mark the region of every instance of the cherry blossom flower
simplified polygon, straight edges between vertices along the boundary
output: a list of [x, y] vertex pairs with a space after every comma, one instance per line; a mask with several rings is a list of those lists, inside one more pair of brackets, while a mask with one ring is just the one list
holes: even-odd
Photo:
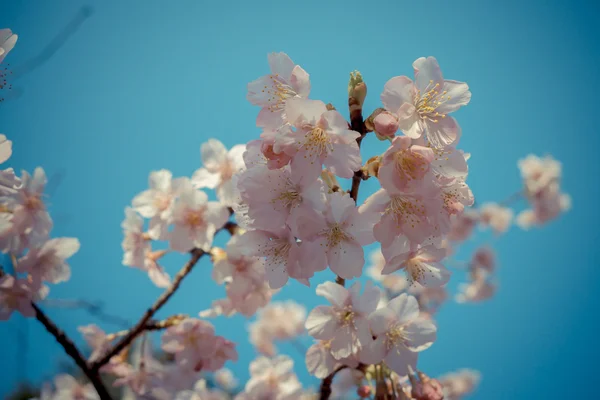
[[6, 274], [0, 277], [0, 320], [8, 320], [14, 310], [26, 317], [35, 317], [35, 311], [32, 305], [32, 301], [36, 301], [41, 300], [46, 297], [49, 289], [45, 286], [41, 286], [38, 281], [31, 281], [24, 279], [16, 279], [12, 275]]
[[430, 320], [419, 317], [419, 308], [416, 298], [404, 293], [390, 301], [386, 307], [375, 311], [369, 318], [371, 331], [376, 338], [362, 355], [363, 361], [372, 364], [384, 360], [387, 366], [399, 375], [403, 376], [409, 374], [409, 368], [416, 369], [417, 353], [431, 347], [436, 338], [436, 327]]
[[461, 369], [461, 370], [443, 375], [438, 378], [443, 387], [444, 393], [444, 399], [451, 400], [461, 400], [463, 397], [472, 393], [481, 381], [481, 374], [477, 371], [470, 369]]
[[356, 139], [360, 137], [359, 133], [348, 129], [348, 123], [340, 113], [334, 110], [328, 111], [325, 104], [319, 100], [291, 99], [286, 103], [286, 112], [288, 120], [296, 128], [287, 135], [287, 146], [284, 150], [292, 155], [289, 148], [293, 148], [293, 157], [291, 163], [292, 174], [302, 176], [309, 181], [316, 178], [320, 175], [323, 164], [336, 175], [343, 178], [351, 178], [355, 172], [362, 166], [359, 148]]
[[16, 176], [13, 168], [7, 168], [7, 169], [0, 171], [0, 205], [10, 204], [11, 198], [17, 193], [20, 188], [22, 182], [21, 182], [20, 178]]
[[188, 178], [183, 178], [173, 179], [170, 171], [163, 169], [151, 172], [149, 178], [149, 189], [144, 191], [136, 196], [132, 202], [133, 208], [145, 218], [150, 218], [149, 233], [150, 237], [154, 239], [165, 239], [167, 234], [167, 228], [171, 221], [173, 210], [180, 186], [184, 185]]
[[39, 167], [35, 169], [33, 176], [29, 175], [26, 171], [22, 171], [22, 183], [15, 194], [6, 199], [6, 206], [12, 210], [12, 217], [10, 221], [12, 225], [11, 229], [1, 232], [0, 237], [0, 248], [5, 252], [9, 252], [15, 254], [19, 254], [23, 252], [25, 248], [37, 245], [46, 240], [52, 227], [52, 221], [47, 211], [42, 197], [44, 188], [47, 182], [46, 176], [44, 170]]
[[90, 325], [82, 326], [78, 327], [78, 331], [82, 334], [86, 342], [90, 347], [92, 349], [92, 353], [89, 357], [90, 360], [93, 360], [104, 354], [104, 353], [110, 346], [110, 341], [107, 334], [100, 328], [94, 324], [88, 324]]
[[378, 138], [382, 140], [394, 138], [395, 134], [399, 128], [399, 124], [398, 117], [395, 115], [386, 111], [383, 111], [374, 118], [373, 123], [374, 130]]
[[272, 127], [277, 128], [284, 124], [285, 116], [285, 107], [288, 100], [294, 98], [307, 98], [310, 92], [310, 87], [309, 74], [298, 65], [293, 62], [287, 54], [281, 52], [279, 53], [269, 53], [268, 60], [270, 66], [271, 74], [263, 76], [256, 80], [248, 84], [248, 88], [247, 98], [249, 102], [262, 108], [257, 119], [257, 125], [264, 127]]
[[530, 154], [523, 159], [519, 160], [518, 164], [525, 186], [527, 193], [531, 196], [533, 196], [544, 189], [552, 182], [558, 181], [561, 177], [562, 171], [561, 163], [555, 160], [550, 156], [546, 156], [543, 158]]
[[18, 35], [12, 33], [11, 29], [4, 28], [6, 29], [0, 29], [0, 64], [8, 54], [14, 47], [18, 39]]
[[511, 208], [503, 207], [495, 203], [484, 203], [480, 208], [480, 222], [485, 226], [490, 226], [496, 234], [504, 233], [509, 229], [513, 216], [513, 212]]
[[186, 252], [195, 247], [199, 248], [205, 251], [209, 251], [215, 232], [225, 224], [229, 217], [229, 212], [223, 205], [217, 202], [209, 202], [206, 193], [195, 189], [188, 183], [182, 185], [179, 199], [173, 211], [173, 218], [174, 228], [171, 234], [170, 243], [171, 249], [181, 252]]
[[241, 396], [236, 398], [246, 400], [257, 399], [290, 400], [298, 398], [301, 394], [301, 385], [293, 371], [293, 361], [287, 356], [278, 356], [272, 359], [264, 357], [260, 357], [250, 363], [250, 373], [251, 377], [246, 384], [244, 392]]
[[561, 193], [560, 188], [557, 182], [552, 182], [541, 190], [534, 196], [530, 198], [533, 208], [521, 212], [516, 218], [516, 222], [522, 229], [526, 230], [533, 226], [540, 226], [556, 218], [562, 213], [571, 209], [571, 197], [567, 194]]
[[489, 279], [483, 279], [476, 279], [469, 283], [465, 284], [464, 283], [459, 285], [459, 293], [455, 297], [456, 301], [459, 303], [479, 302], [484, 301], [492, 297], [497, 292], [497, 284]]
[[[234, 280], [226, 285], [226, 291], [228, 299], [230, 303], [229, 307], [234, 310], [248, 317], [254, 315], [258, 309], [264, 307], [270, 302], [273, 292], [264, 276], [260, 278], [247, 278], [242, 276], [238, 279]], [[231, 310], [228, 314], [231, 315]]]
[[232, 180], [233, 175], [245, 167], [243, 155], [246, 150], [245, 145], [237, 145], [233, 147], [228, 151], [222, 143], [215, 139], [210, 139], [201, 146], [201, 156], [204, 167], [200, 168], [194, 173], [191, 182], [197, 188], [208, 188], [217, 190], [217, 195], [222, 204], [226, 206], [230, 206], [234, 204], [235, 198], [235, 186]]
[[278, 302], [271, 303], [258, 312], [256, 321], [249, 326], [250, 338], [250, 342], [256, 347], [259, 352], [268, 356], [275, 356], [275, 350], [274, 341], [292, 339], [297, 336], [301, 335], [304, 331], [304, 323], [306, 316], [306, 309], [302, 306], [292, 301]]
[[246, 197], [249, 209], [248, 214], [253, 220], [253, 227], [271, 230], [276, 230], [289, 223], [290, 212], [299, 207], [318, 208], [323, 203], [324, 189], [323, 182], [315, 179], [310, 180], [305, 176], [294, 176], [288, 167], [276, 170], [272, 170], [262, 167], [256, 167], [246, 172], [237, 187], [243, 192], [244, 199]]
[[483, 246], [478, 248], [475, 252], [472, 257], [471, 264], [471, 268], [484, 271], [488, 274], [492, 274], [494, 271], [496, 262], [496, 258], [494, 253], [490, 247]]
[[217, 253], [216, 249], [213, 249], [213, 279], [219, 284], [232, 281], [242, 277], [259, 280], [264, 277], [265, 270], [264, 263], [256, 257], [249, 256], [244, 253], [244, 249], [240, 244], [242, 241], [239, 235], [235, 235], [228, 242], [226, 250]]
[[232, 390], [236, 388], [238, 384], [238, 382], [234, 375], [232, 371], [226, 368], [221, 368], [215, 372], [214, 376], [216, 383], [223, 388], [228, 391]]
[[[5, 135], [1, 134], [0, 135], [0, 163], [3, 163], [9, 159], [12, 153], [12, 141], [8, 140]], [[1, 35], [1, 30], [0, 33]]]
[[187, 390], [180, 392], [175, 396], [175, 400], [229, 400], [229, 396], [224, 392], [220, 390], [216, 389], [208, 389], [205, 380], [202, 379], [195, 382], [193, 390]]
[[318, 271], [325, 269], [327, 263], [325, 255], [318, 247], [317, 243], [304, 242], [300, 245], [289, 228], [285, 227], [271, 231], [259, 229], [248, 231], [241, 235], [238, 240], [241, 251], [254, 256], [264, 257], [264, 266], [269, 284], [272, 289], [278, 289], [284, 286], [290, 277], [300, 280], [309, 279]]
[[399, 128], [407, 136], [416, 140], [425, 134], [429, 142], [434, 148], [443, 148], [457, 143], [460, 137], [460, 129], [455, 119], [447, 115], [470, 102], [471, 93], [467, 84], [451, 80], [444, 80], [437, 60], [433, 57], [421, 57], [413, 63], [415, 82], [405, 76], [394, 77], [386, 83], [381, 98], [385, 108], [391, 113], [396, 115], [399, 121]]
[[54, 399], [66, 399], [89, 400], [101, 399], [91, 383], [85, 384], [78, 382], [73, 376], [66, 374], [62, 374], [55, 377], [54, 382], [56, 388], [56, 392], [54, 395]]
[[176, 325], [169, 327], [162, 336], [162, 349], [166, 352], [174, 354], [178, 363], [186, 368], [195, 370], [197, 372], [203, 369], [205, 365], [211, 357], [215, 356], [217, 350], [216, 346], [217, 340], [213, 325], [206, 321], [192, 318], [188, 318]]
[[441, 384], [437, 379], [432, 379], [420, 371], [418, 374], [419, 380], [411, 372], [409, 376], [411, 384], [411, 391], [412, 397], [416, 400], [443, 400], [444, 396], [443, 389]]
[[405, 191], [418, 185], [433, 184], [433, 176], [430, 172], [430, 165], [435, 156], [433, 150], [429, 148], [417, 145], [411, 145], [411, 138], [404, 136], [398, 136], [392, 141], [392, 145], [388, 149], [383, 155], [379, 170], [378, 177], [384, 189]]
[[310, 335], [319, 340], [331, 340], [331, 353], [335, 359], [347, 358], [352, 354], [356, 354], [362, 347], [370, 343], [371, 339], [367, 318], [376, 309], [381, 292], [369, 282], [365, 286], [364, 294], [360, 295], [360, 282], [355, 282], [349, 290], [333, 282], [326, 282], [317, 286], [316, 290], [317, 294], [324, 297], [330, 301], [331, 306], [318, 306], [309, 313], [305, 326]]
[[[430, 245], [411, 251], [403, 251], [389, 256], [381, 274], [389, 274], [400, 269], [404, 269], [409, 282], [412, 286], [415, 282], [426, 287], [432, 287], [441, 286], [447, 283], [450, 278], [450, 273], [439, 261], [443, 260], [446, 256], [446, 251], [443, 249], [439, 249], [434, 246]], [[394, 248], [391, 250], [398, 250]]]
[[323, 215], [314, 210], [304, 209], [298, 209], [295, 218], [299, 238], [305, 241], [319, 244], [311, 256], [319, 258], [318, 253], [324, 253], [327, 258], [327, 262], [333, 272], [345, 279], [349, 279], [361, 276], [364, 263], [364, 252], [362, 246], [368, 245], [374, 241], [373, 232], [373, 226], [378, 216], [371, 212], [361, 212], [355, 205], [354, 201], [349, 195], [335, 192], [327, 195], [327, 207]]
[[143, 265], [146, 251], [150, 250], [149, 235], [144, 232], [143, 227], [144, 223], [143, 218], [138, 215], [133, 208], [127, 207], [125, 210], [126, 219], [121, 224], [124, 234], [124, 238], [122, 242], [122, 249], [124, 250], [124, 254], [122, 263], [127, 266], [138, 266]]
[[448, 239], [455, 242], [461, 242], [465, 240], [470, 237], [475, 227], [479, 221], [479, 213], [474, 210], [466, 209], [462, 214], [453, 216], [450, 223], [450, 230], [447, 235]]
[[[367, 275], [375, 281], [380, 283], [387, 290], [393, 293], [398, 293], [408, 288], [409, 286], [409, 281], [403, 276], [396, 274], [389, 274], [385, 275], [381, 273], [385, 266], [386, 262], [380, 248], [371, 253], [370, 258], [370, 265], [367, 269]], [[387, 300], [382, 296], [380, 302], [384, 307], [387, 303]]]
[[44, 243], [39, 247], [31, 248], [26, 255], [19, 260], [16, 266], [17, 272], [29, 272], [33, 278], [52, 283], [57, 283], [67, 281], [70, 277], [70, 268], [66, 261], [78, 251], [80, 246], [79, 240], [75, 238], [57, 238], [51, 239]]

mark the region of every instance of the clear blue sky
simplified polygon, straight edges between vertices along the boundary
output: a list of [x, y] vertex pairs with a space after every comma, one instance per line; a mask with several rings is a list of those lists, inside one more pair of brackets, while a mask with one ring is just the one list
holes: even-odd
[[[52, 287], [51, 298], [104, 299], [107, 311], [134, 320], [160, 293], [142, 272], [121, 266], [121, 223], [126, 205], [145, 187], [149, 171], [167, 167], [177, 176], [191, 175], [200, 164], [199, 145], [214, 136], [229, 146], [256, 138], [260, 131], [253, 126], [258, 110], [245, 101], [246, 83], [267, 72], [267, 52], [285, 51], [311, 74], [312, 96], [345, 109], [348, 72], [359, 68], [369, 86], [368, 111], [377, 107], [384, 82], [396, 75], [411, 75], [411, 63], [420, 56], [437, 56], [446, 78], [467, 81], [473, 94], [471, 104], [456, 114], [463, 131], [461, 148], [472, 153], [469, 180], [478, 202], [502, 199], [521, 187], [516, 161], [529, 153], [552, 154], [564, 164], [564, 190], [572, 194], [574, 209], [542, 230], [523, 232], [515, 227], [494, 246], [500, 258], [500, 291], [494, 299], [482, 305], [445, 304], [439, 315], [439, 340], [420, 359], [421, 368], [434, 375], [465, 367], [479, 369], [484, 377], [475, 399], [581, 398], [593, 389], [600, 352], [595, 344], [599, 325], [598, 177], [600, 171], [597, 109], [600, 80], [598, 72], [599, 7], [591, 1], [482, 0], [411, 2], [306, 1], [300, 2], [260, 1], [98, 1], [93, 14], [50, 60], [13, 84], [23, 92], [20, 98], [0, 105], [0, 131], [14, 141], [14, 155], [8, 165], [31, 170], [40, 164], [50, 175], [64, 171], [65, 177], [50, 201], [56, 224], [54, 236], [77, 236], [83, 245], [72, 261], [72, 280]], [[16, 67], [40, 52], [73, 18], [84, 3], [76, 1], [1, 0], [0, 27], [11, 27], [21, 38], [6, 61]], [[194, 315], [224, 293], [210, 280], [210, 264], [204, 260], [160, 315], [182, 312]], [[33, 321], [29, 322], [28, 378], [37, 381], [49, 377], [62, 355], [60, 347]], [[17, 332], [23, 320], [16, 318], [0, 325], [0, 339], [4, 345], [0, 359], [0, 393], [5, 393], [18, 379], [15, 365]], [[246, 338], [244, 317], [216, 320], [217, 331], [239, 343], [240, 361], [230, 367], [244, 380], [254, 353]], [[81, 344], [75, 327], [95, 321], [81, 311], [52, 309], [48, 313]], [[310, 308], [323, 302], [309, 289], [293, 284], [276, 297], [302, 301]], [[289, 345], [280, 347], [297, 359], [296, 371], [305, 384], [317, 383], [308, 376], [303, 361]], [[365, 140], [364, 155], [373, 155], [382, 146], [373, 138]], [[185, 258], [175, 256], [166, 266], [173, 276]], [[460, 255], [467, 257], [478, 241], [468, 242]], [[361, 193], [361, 198], [375, 187], [368, 181]], [[449, 286], [453, 289], [462, 277], [458, 273]]]

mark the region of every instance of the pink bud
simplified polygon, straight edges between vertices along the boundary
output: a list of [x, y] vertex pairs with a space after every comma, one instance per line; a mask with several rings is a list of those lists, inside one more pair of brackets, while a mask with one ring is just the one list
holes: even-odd
[[261, 151], [267, 160], [267, 164], [269, 169], [278, 169], [288, 164], [291, 159], [291, 157], [283, 152], [279, 153], [275, 153], [273, 148], [273, 144], [265, 141], [261, 144]]
[[393, 115], [387, 111], [383, 111], [378, 115], [375, 118], [373, 122], [375, 131], [380, 138], [394, 138], [395, 134], [399, 127], [399, 123], [397, 118]]
[[361, 398], [369, 398], [371, 394], [371, 389], [369, 386], [365, 385], [358, 387], [357, 392], [358, 396]]

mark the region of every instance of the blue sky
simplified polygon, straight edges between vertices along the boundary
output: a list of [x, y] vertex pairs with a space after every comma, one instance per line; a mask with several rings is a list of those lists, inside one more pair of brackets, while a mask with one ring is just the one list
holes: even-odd
[[[53, 236], [78, 236], [83, 247], [72, 259], [72, 280], [52, 287], [51, 297], [103, 300], [106, 311], [134, 321], [160, 293], [142, 272], [121, 266], [121, 222], [132, 197], [146, 187], [148, 172], [167, 167], [177, 176], [190, 176], [200, 165], [199, 146], [213, 136], [229, 146], [255, 139], [260, 132], [254, 125], [257, 109], [245, 101], [246, 83], [268, 72], [267, 53], [282, 50], [311, 74], [311, 98], [330, 102], [344, 110], [348, 72], [360, 69], [369, 87], [366, 111], [379, 107], [379, 95], [385, 82], [395, 75], [412, 75], [411, 63], [418, 57], [433, 55], [438, 59], [446, 78], [467, 81], [473, 94], [470, 105], [455, 114], [463, 130], [460, 148], [471, 153], [469, 182], [478, 202], [501, 200], [521, 187], [517, 161], [528, 154], [551, 154], [563, 163], [563, 189], [573, 197], [573, 210], [543, 229], [523, 232], [515, 228], [493, 244], [500, 260], [500, 291], [492, 301], [478, 305], [445, 304], [438, 317], [438, 342], [420, 358], [420, 368], [433, 375], [465, 367], [481, 370], [484, 379], [474, 399], [574, 398], [588, 396], [600, 351], [593, 345], [600, 322], [598, 307], [599, 252], [597, 247], [599, 150], [600, 144], [596, 119], [600, 79], [598, 71], [598, 6], [592, 2], [483, 0], [413, 2], [391, 1], [217, 2], [187, 1], [169, 2], [108, 0], [94, 5], [94, 12], [50, 59], [13, 83], [22, 95], [0, 106], [0, 131], [14, 141], [14, 155], [7, 165], [30, 171], [42, 165], [50, 176], [64, 173], [64, 178], [49, 201], [56, 224]], [[79, 1], [33, 2], [19, 0], [1, 3], [0, 27], [9, 27], [21, 37], [6, 61], [16, 68], [35, 56], [72, 20], [84, 3]], [[160, 314], [187, 313], [193, 316], [224, 292], [210, 280], [210, 263], [203, 261]], [[63, 356], [60, 348], [35, 321], [28, 321], [29, 342], [27, 378], [37, 382], [48, 377]], [[0, 358], [0, 393], [6, 393], [17, 381], [16, 340], [23, 321], [17, 317], [0, 325], [0, 340], [7, 345]], [[240, 361], [230, 366], [243, 381], [248, 376], [247, 364], [255, 356], [244, 330], [247, 320], [237, 317], [214, 321], [219, 332], [239, 343]], [[50, 309], [48, 314], [81, 344], [76, 326], [96, 321], [82, 311]], [[323, 303], [309, 288], [290, 284], [275, 299], [293, 298], [311, 307]], [[302, 358], [288, 345], [280, 349], [294, 357], [298, 375], [306, 385], [317, 383], [307, 375]], [[375, 155], [383, 146], [372, 137], [364, 141], [363, 156]], [[485, 235], [464, 245], [458, 257], [467, 257], [476, 246], [492, 239]], [[174, 256], [164, 265], [173, 276], [185, 258]], [[376, 187], [369, 181], [361, 190], [361, 200]], [[449, 287], [453, 289], [463, 277], [458, 272]], [[118, 328], [99, 323], [110, 331]]]

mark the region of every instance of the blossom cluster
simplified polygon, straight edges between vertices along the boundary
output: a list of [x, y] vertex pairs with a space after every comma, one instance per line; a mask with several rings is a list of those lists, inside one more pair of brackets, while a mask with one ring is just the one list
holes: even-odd
[[[133, 329], [109, 334], [94, 324], [78, 328], [92, 352], [83, 367], [89, 378], [97, 371], [114, 376], [115, 387], [124, 387], [136, 398], [190, 400], [261, 399], [296, 400], [316, 398], [309, 387], [304, 389], [294, 371], [292, 358], [278, 353], [276, 341], [291, 341], [301, 350], [299, 339], [307, 332], [315, 341], [303, 354], [308, 372], [322, 380], [320, 397], [346, 398], [353, 388], [361, 399], [390, 394], [393, 398], [423, 400], [460, 399], [473, 391], [480, 378], [477, 372], [465, 369], [433, 380], [417, 367], [420, 352], [429, 349], [437, 338], [436, 313], [449, 296], [446, 286], [452, 273], [445, 266], [460, 244], [470, 238], [477, 226], [503, 235], [511, 226], [514, 213], [507, 202], [474, 205], [474, 197], [467, 183], [469, 154], [457, 148], [463, 131], [452, 114], [472, 99], [468, 84], [445, 78], [435, 57], [421, 57], [412, 64], [414, 77], [396, 76], [387, 81], [380, 96], [383, 105], [364, 119], [362, 114], [367, 88], [359, 72], [352, 72], [348, 89], [350, 122], [332, 105], [310, 98], [310, 75], [283, 52], [267, 56], [271, 72], [247, 84], [247, 100], [260, 108], [255, 124], [261, 129], [260, 138], [228, 149], [214, 138], [200, 145], [201, 167], [189, 177], [175, 177], [167, 168], [150, 172], [148, 188], [137, 194], [124, 212], [122, 249], [124, 265], [144, 271], [155, 285], [166, 291]], [[67, 260], [80, 249], [76, 238], [50, 238], [53, 223], [42, 194], [47, 180], [42, 168], [18, 176], [12, 168], [0, 170], [0, 250], [11, 257], [13, 271], [0, 271], [0, 319], [8, 319], [15, 310], [30, 318], [42, 312], [34, 304], [48, 295], [47, 283], [60, 283], [71, 278]], [[525, 189], [521, 193], [532, 206], [515, 217], [523, 229], [548, 222], [570, 207], [570, 198], [560, 189], [561, 165], [550, 157], [542, 158], [531, 155], [519, 162]], [[196, 318], [178, 314], [161, 321], [150, 318], [167, 301], [201, 256], [210, 256], [214, 283], [224, 286], [225, 298], [216, 300]], [[225, 364], [239, 359], [235, 344], [218, 334], [206, 318], [239, 314], [257, 319], [248, 326], [250, 342], [260, 355], [249, 366], [250, 378], [239, 393], [233, 393], [238, 384]], [[457, 302], [476, 302], [488, 299], [496, 292], [496, 256], [489, 246], [479, 246], [466, 266], [469, 282], [460, 286]], [[337, 279], [316, 285], [315, 292], [330, 302], [309, 311], [296, 302], [272, 302], [272, 298], [293, 279], [310, 289], [317, 273], [330, 269]], [[60, 375], [43, 389], [40, 399], [99, 399], [98, 382], [84, 383], [69, 375]], [[191, 260], [173, 278], [161, 264], [169, 252], [190, 253]], [[370, 131], [389, 147], [363, 162], [360, 145]], [[0, 30], [0, 63], [18, 39], [10, 30]], [[358, 187], [363, 180], [375, 178], [381, 187], [358, 204]], [[0, 164], [12, 155], [12, 142], [0, 134]], [[162, 330], [160, 341], [161, 356], [154, 354], [149, 331]], [[214, 246], [215, 236], [222, 230], [232, 234], [223, 248]], [[374, 245], [369, 268], [365, 268], [365, 246]], [[372, 278], [363, 285], [359, 280], [346, 287], [346, 281], [366, 276]], [[351, 180], [351, 189], [343, 190], [340, 180]], [[206, 378], [213, 377], [218, 387], [209, 387]], [[210, 200], [206, 189], [215, 191], [216, 200]]]

